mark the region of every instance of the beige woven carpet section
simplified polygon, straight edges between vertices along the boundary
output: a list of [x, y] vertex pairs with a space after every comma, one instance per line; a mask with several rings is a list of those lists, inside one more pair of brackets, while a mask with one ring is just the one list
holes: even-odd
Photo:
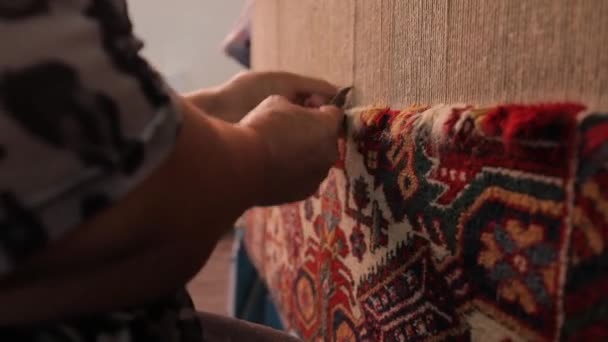
[[476, 0], [256, 0], [253, 33], [253, 64], [256, 69], [283, 69], [327, 78], [342, 85], [354, 84], [356, 104], [389, 104], [398, 108], [411, 103], [469, 103], [486, 104], [523, 102], [578, 101], [600, 110], [608, 107], [608, 0], [510, 0], [498, 1]]

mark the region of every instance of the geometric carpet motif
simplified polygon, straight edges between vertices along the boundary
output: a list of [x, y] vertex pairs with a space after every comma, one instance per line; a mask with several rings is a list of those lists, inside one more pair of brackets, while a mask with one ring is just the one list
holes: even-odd
[[267, 283], [287, 327], [308, 341], [499, 341], [608, 340], [608, 115], [593, 113], [578, 104], [547, 105], [507, 105], [481, 109], [465, 105], [416, 106], [399, 111], [386, 108], [369, 108], [350, 113], [347, 138], [339, 142], [341, 157], [315, 195], [304, 201], [276, 207], [251, 209], [243, 218], [246, 249]]

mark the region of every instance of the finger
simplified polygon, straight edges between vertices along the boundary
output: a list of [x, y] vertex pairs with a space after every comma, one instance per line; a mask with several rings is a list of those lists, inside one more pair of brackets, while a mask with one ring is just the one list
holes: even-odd
[[279, 95], [270, 95], [260, 103], [260, 106], [265, 106], [277, 104], [285, 105], [289, 105], [292, 104], [286, 97]]
[[268, 98], [276, 103], [280, 103], [288, 111], [296, 113], [311, 114], [319, 116], [328, 123], [332, 126], [342, 126], [344, 115], [343, 110], [333, 105], [324, 105], [320, 107], [308, 107], [298, 104], [291, 102], [283, 96], [273, 95]]
[[300, 93], [315, 94], [323, 96], [327, 100], [331, 99], [338, 91], [338, 87], [326, 81], [321, 79], [313, 78], [295, 74], [286, 74], [287, 78], [291, 81], [291, 85], [296, 92]]
[[320, 107], [327, 104], [329, 100], [325, 97], [317, 94], [313, 94], [307, 98], [304, 102], [304, 106], [307, 107], [315, 108]]

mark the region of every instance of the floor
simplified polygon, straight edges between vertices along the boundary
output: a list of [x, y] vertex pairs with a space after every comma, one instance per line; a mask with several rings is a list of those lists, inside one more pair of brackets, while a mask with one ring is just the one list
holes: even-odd
[[233, 240], [231, 235], [224, 238], [219, 242], [207, 263], [203, 268], [192, 280], [187, 287], [191, 295], [197, 310], [224, 315], [228, 315], [228, 300], [230, 284], [230, 275]]

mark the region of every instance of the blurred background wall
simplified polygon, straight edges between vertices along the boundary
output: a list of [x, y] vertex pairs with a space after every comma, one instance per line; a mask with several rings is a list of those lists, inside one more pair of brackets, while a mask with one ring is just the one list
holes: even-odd
[[215, 85], [222, 82], [240, 70], [239, 66], [223, 54], [221, 47], [221, 43], [237, 19], [245, 0], [129, 0], [129, 9], [136, 33], [145, 43], [144, 54], [149, 60], [165, 77], [173, 87], [180, 91], [188, 91], [203, 87]]

